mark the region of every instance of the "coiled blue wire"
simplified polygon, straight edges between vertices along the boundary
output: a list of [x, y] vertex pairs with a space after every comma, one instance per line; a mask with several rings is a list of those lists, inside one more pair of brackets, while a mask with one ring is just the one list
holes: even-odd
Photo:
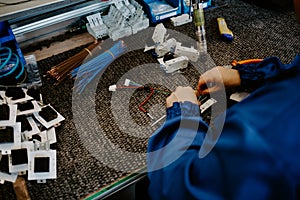
[[125, 45], [123, 41], [118, 41], [117, 43], [112, 46], [109, 50], [104, 52], [91, 60], [88, 62], [78, 67], [71, 72], [71, 76], [74, 77], [79, 80], [75, 86], [74, 88], [76, 89], [78, 93], [82, 93], [86, 86], [101, 72], [105, 70], [107, 66], [111, 63], [119, 56], [127, 50], [127, 46]]
[[[17, 79], [19, 79], [24, 72], [24, 66], [22, 62], [20, 62], [20, 60], [18, 56], [14, 53], [13, 53], [11, 49], [7, 47], [0, 47], [0, 52], [3, 52], [4, 50], [4, 53], [0, 53], [0, 73], [2, 73], [0, 76], [0, 78], [6, 77], [13, 73], [18, 67], [21, 67], [21, 71], [14, 77]], [[15, 65], [12, 67], [8, 67], [10, 63]], [[6, 51], [8, 52], [5, 52]]]
[[[6, 50], [9, 52], [7, 53], [0, 54], [1, 58], [1, 64], [0, 69], [4, 68], [8, 63], [11, 58], [12, 54], [12, 50], [10, 48], [6, 47], [2, 47], [1, 46], [0, 51], [5, 50]], [[5, 61], [2, 63], [2, 62], [4, 59]], [[5, 58], [2, 58], [3, 57]]]

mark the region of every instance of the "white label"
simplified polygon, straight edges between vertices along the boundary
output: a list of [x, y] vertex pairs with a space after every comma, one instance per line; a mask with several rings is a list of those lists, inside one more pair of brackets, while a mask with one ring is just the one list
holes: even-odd
[[204, 103], [205, 104], [200, 105], [200, 109], [201, 113], [205, 112], [207, 109], [217, 102], [215, 99], [211, 98]]
[[171, 17], [176, 15], [178, 13], [176, 11], [160, 16], [160, 20]]

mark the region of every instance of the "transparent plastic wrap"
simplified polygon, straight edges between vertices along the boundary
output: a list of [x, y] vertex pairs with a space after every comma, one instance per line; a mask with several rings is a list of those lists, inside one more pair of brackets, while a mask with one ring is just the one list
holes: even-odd
[[15, 84], [17, 85], [5, 84], [0, 84], [0, 87], [20, 87], [33, 88], [37, 88], [43, 85], [42, 84], [42, 83], [35, 55], [31, 54], [31, 55], [24, 56], [25, 60], [26, 60], [25, 69], [25, 78], [22, 82]]

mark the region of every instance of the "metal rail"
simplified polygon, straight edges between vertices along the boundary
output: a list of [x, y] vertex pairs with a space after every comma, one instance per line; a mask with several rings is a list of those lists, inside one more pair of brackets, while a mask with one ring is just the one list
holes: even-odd
[[108, 2], [102, 2], [91, 5], [71, 11], [58, 15], [54, 16], [38, 21], [18, 27], [12, 28], [13, 33], [17, 36], [20, 35], [39, 30], [43, 28], [66, 21], [71, 19], [89, 14], [93, 12], [100, 11], [98, 10], [104, 9], [113, 3], [110, 1], [106, 1]]

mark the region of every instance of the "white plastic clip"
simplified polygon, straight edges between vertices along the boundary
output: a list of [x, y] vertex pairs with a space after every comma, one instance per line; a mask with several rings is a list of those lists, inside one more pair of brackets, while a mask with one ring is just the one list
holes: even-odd
[[109, 91], [113, 91], [112, 92], [116, 91], [116, 85], [112, 85], [110, 86], [109, 87]]
[[125, 79], [125, 83], [124, 84], [125, 86], [129, 86], [130, 84], [130, 80], [129, 79]]

